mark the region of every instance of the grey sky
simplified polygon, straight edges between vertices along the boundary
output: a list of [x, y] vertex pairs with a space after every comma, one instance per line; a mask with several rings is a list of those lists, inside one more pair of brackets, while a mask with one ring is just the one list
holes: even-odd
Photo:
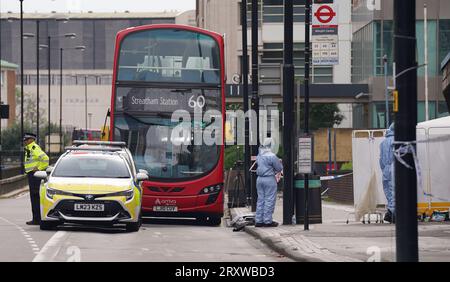
[[[24, 12], [49, 12], [53, 11], [60, 12], [76, 12], [85, 11], [103, 12], [126, 11], [155, 12], [167, 10], [167, 11], [174, 10], [183, 11], [195, 9], [195, 0], [24, 0]], [[20, 11], [19, 4], [19, 0], [0, 0], [0, 8], [1, 12], [5, 12], [9, 11], [16, 12]]]

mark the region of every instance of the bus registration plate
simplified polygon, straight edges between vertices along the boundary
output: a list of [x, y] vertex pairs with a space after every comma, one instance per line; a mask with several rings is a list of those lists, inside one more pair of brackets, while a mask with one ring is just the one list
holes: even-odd
[[178, 207], [176, 206], [154, 206], [153, 209], [154, 212], [176, 212], [178, 211]]

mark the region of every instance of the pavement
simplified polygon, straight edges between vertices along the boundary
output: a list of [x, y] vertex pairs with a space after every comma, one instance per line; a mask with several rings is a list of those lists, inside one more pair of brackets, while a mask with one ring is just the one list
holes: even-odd
[[[309, 231], [304, 231], [304, 225], [281, 225], [275, 228], [257, 228], [253, 226], [245, 226], [244, 231], [268, 245], [272, 249], [296, 261], [321, 262], [392, 262], [396, 261], [395, 224], [375, 224], [375, 217], [371, 219], [371, 224], [356, 222], [352, 213], [354, 210], [353, 206], [329, 202], [322, 202], [322, 224], [312, 224]], [[427, 261], [450, 262], [450, 222], [436, 223], [419, 223], [419, 253], [420, 261]], [[282, 207], [283, 201], [280, 193], [278, 197], [274, 217], [275, 221], [282, 223]], [[232, 218], [250, 213], [249, 207], [231, 209]], [[350, 219], [347, 225], [348, 218]]]
[[205, 226], [186, 219], [145, 219], [140, 232], [128, 233], [121, 228], [108, 228], [64, 226], [52, 231], [41, 231], [38, 226], [28, 226], [24, 223], [31, 218], [31, 211], [29, 195], [25, 188], [12, 194], [6, 199], [0, 199], [0, 261], [27, 262], [64, 262], [68, 261], [75, 262], [130, 262], [134, 261], [143, 262], [271, 262], [288, 262], [292, 260], [272, 250], [260, 241], [242, 232], [234, 232], [225, 226], [225, 219], [219, 227]]

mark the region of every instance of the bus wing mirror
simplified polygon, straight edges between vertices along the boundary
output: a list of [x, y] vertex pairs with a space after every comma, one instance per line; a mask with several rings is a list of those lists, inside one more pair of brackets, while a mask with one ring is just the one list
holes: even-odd
[[147, 174], [143, 173], [138, 173], [136, 177], [137, 181], [137, 182], [141, 182], [149, 179], [149, 176]]

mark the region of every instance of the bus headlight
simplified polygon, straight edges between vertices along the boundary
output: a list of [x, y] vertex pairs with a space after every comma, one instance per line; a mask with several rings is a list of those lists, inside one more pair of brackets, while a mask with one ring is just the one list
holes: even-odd
[[199, 194], [202, 195], [217, 193], [219, 193], [220, 192], [222, 188], [222, 184], [216, 184], [218, 185], [209, 186], [202, 189]]

